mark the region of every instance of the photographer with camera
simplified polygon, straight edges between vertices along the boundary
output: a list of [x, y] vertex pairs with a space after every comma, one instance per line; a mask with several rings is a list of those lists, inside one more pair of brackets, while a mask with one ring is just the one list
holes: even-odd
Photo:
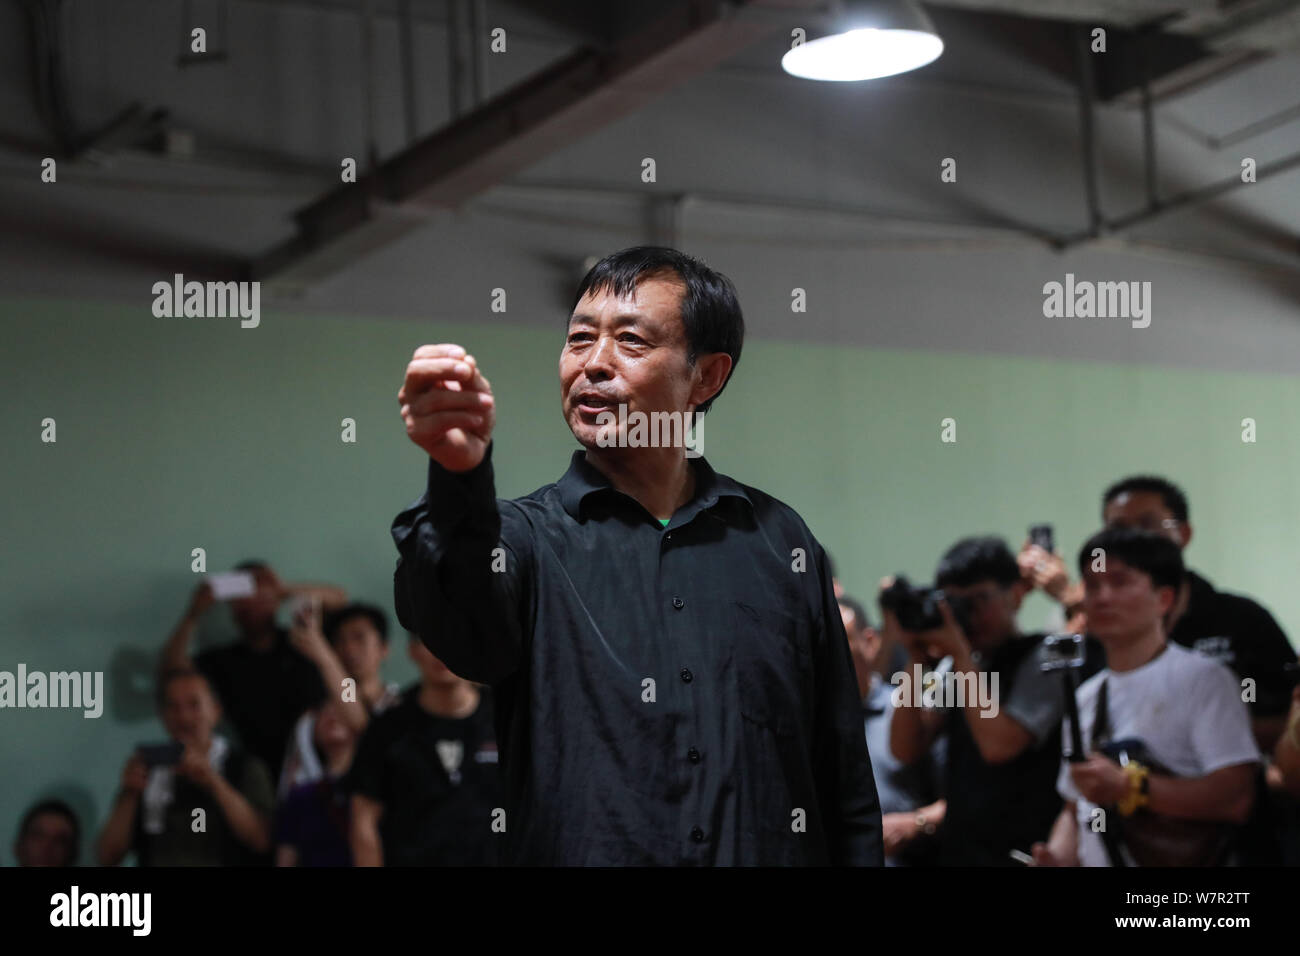
[[[880, 597], [886, 631], [909, 649], [909, 671], [897, 675], [890, 743], [892, 754], [907, 765], [923, 758], [939, 734], [947, 737], [947, 812], [940, 833], [940, 866], [1012, 866], [1012, 850], [1024, 855], [1051, 826], [1062, 806], [1055, 785], [1061, 757], [1060, 728], [1064, 703], [1059, 682], [1041, 671], [1043, 634], [1021, 635], [1015, 618], [1029, 585], [1007, 544], [995, 536], [960, 540], [945, 553], [936, 571], [936, 590], [911, 588], [904, 579], [884, 580]], [[940, 657], [945, 659], [934, 675], [942, 683], [946, 674], [972, 683], [979, 674], [994, 691], [992, 705], [972, 694], [944, 695], [938, 706], [916, 706], [908, 683]], [[1099, 668], [1101, 661], [1092, 661], [1088, 674]]]
[[[861, 696], [865, 737], [870, 751], [881, 811], [886, 866], [934, 866], [937, 858], [937, 841], [934, 836], [942, 823], [946, 807], [940, 786], [943, 778], [944, 747], [941, 739], [926, 757], [904, 766], [889, 752], [890, 726], [895, 709], [890, 704], [892, 690], [888, 677], [899, 668], [887, 666], [893, 651], [902, 649], [871, 625], [861, 604], [844, 593], [838, 599]], [[908, 665], [905, 651], [897, 667]]]

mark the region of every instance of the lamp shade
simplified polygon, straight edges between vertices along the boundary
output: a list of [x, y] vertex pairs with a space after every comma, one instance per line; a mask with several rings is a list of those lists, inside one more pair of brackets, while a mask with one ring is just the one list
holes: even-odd
[[943, 44], [927, 15], [913, 0], [845, 0], [831, 30], [789, 50], [782, 59], [782, 66], [788, 73], [802, 78], [831, 81], [856, 81], [892, 75], [919, 68], [935, 60], [943, 52]]

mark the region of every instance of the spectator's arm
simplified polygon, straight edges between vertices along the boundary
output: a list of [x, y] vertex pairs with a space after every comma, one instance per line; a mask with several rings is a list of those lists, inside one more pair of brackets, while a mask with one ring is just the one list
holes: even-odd
[[1287, 717], [1283, 715], [1273, 715], [1275, 716], [1254, 717], [1251, 722], [1252, 733], [1261, 752], [1270, 752], [1280, 740], [1287, 726]]
[[521, 662], [524, 639], [525, 601], [532, 558], [531, 531], [518, 507], [511, 506], [503, 516], [496, 502], [490, 444], [481, 463], [467, 472], [451, 472], [429, 459], [426, 493], [393, 521], [391, 532], [400, 555], [393, 580], [397, 618], [407, 630], [418, 634], [433, 654], [460, 676], [479, 683], [493, 684], [514, 672]]
[[383, 805], [373, 799], [354, 793], [351, 804], [350, 843], [355, 867], [379, 867], [384, 866], [382, 844], [379, 831], [379, 822], [383, 812]]
[[[913, 765], [925, 757], [930, 751], [943, 725], [947, 712], [941, 709], [912, 706], [912, 687], [898, 684], [890, 697], [890, 705], [893, 709], [890, 725], [890, 749], [895, 758], [905, 765]], [[881, 606], [882, 631], [886, 639], [886, 645], [901, 646], [908, 650], [909, 658], [904, 675], [909, 682], [913, 680], [919, 666], [922, 674], [930, 666], [923, 647], [910, 633], [903, 630], [892, 610]], [[901, 706], [894, 706], [894, 698], [900, 688], [904, 690]], [[892, 584], [892, 577], [881, 580], [881, 590]]]
[[211, 793], [236, 838], [249, 849], [256, 853], [264, 853], [270, 848], [270, 829], [268, 817], [259, 810], [237, 789], [219, 774], [213, 774]]
[[936, 827], [941, 826], [946, 815], [947, 803], [946, 799], [941, 798], [928, 805], [919, 808], [915, 813], [919, 815], [924, 815], [928, 823], [933, 823]]
[[1292, 794], [1300, 798], [1300, 687], [1293, 691], [1292, 701], [1286, 729], [1278, 741], [1274, 750], [1274, 764], [1281, 777], [1283, 787]]
[[978, 701], [967, 701], [963, 709], [966, 722], [983, 760], [994, 765], [1008, 762], [1016, 758], [1035, 742], [1035, 736], [1005, 711], [990, 716], [988, 711], [981, 711]]
[[201, 616], [215, 601], [210, 584], [205, 580], [198, 585], [185, 612], [165, 642], [159, 656], [158, 666], [160, 674], [190, 666], [189, 648]]
[[148, 769], [138, 754], [133, 753], [126, 762], [121, 777], [121, 786], [107, 821], [96, 843], [96, 856], [100, 866], [116, 866], [131, 848], [136, 818], [141, 802], [141, 796], [148, 782]]
[[[1042, 654], [1040, 646], [1023, 659], [1008, 686], [1001, 678], [1005, 675], [997, 674], [997, 684], [991, 684], [994, 675], [990, 674], [991, 707], [984, 707], [968, 695], [964, 707], [964, 717], [984, 761], [994, 765], [1006, 763], [1060, 733], [1065, 693], [1058, 674], [1046, 674], [1041, 670]], [[954, 661], [954, 671], [977, 671], [968, 648], [963, 648]]]
[[298, 867], [298, 852], [294, 846], [286, 844], [281, 844], [276, 847], [275, 856], [275, 865], [278, 867]]
[[[905, 765], [913, 765], [925, 757], [929, 752], [942, 726], [945, 714], [942, 709], [912, 706], [909, 700], [894, 708], [890, 724], [890, 749], [895, 758]], [[908, 672], [910, 676], [916, 664], [927, 665], [923, 659], [914, 657], [909, 661]]]
[[1076, 804], [1072, 801], [1066, 801], [1052, 828], [1046, 843], [1037, 843], [1032, 848], [1032, 853], [1036, 866], [1079, 866], [1078, 847], [1078, 826], [1076, 818]]
[[320, 676], [325, 693], [325, 702], [345, 724], [358, 733], [365, 729], [368, 719], [364, 702], [358, 693], [356, 700], [345, 702], [342, 698], [343, 683], [348, 677], [340, 659], [321, 631], [321, 622], [307, 607], [299, 610], [291, 624], [289, 636], [291, 645], [315, 666]]
[[1257, 768], [1255, 763], [1245, 763], [1219, 769], [1205, 776], [1194, 778], [1178, 778], [1150, 775], [1148, 808], [1153, 812], [1182, 819], [1224, 821], [1243, 824], [1250, 814], [1255, 798], [1255, 777]]
[[1249, 815], [1255, 799], [1256, 779], [1260, 755], [1251, 732], [1248, 706], [1241, 701], [1239, 680], [1226, 666], [1215, 663], [1190, 685], [1178, 690], [1198, 703], [1189, 723], [1191, 742], [1203, 772], [1200, 776], [1175, 779], [1151, 775], [1149, 785], [1149, 807], [1152, 811], [1180, 818], [1242, 823]]
[[284, 588], [286, 596], [291, 599], [298, 598], [316, 599], [325, 611], [331, 611], [336, 610], [344, 606], [348, 600], [347, 592], [343, 588], [329, 584], [319, 583], [298, 582], [286, 584]]
[[99, 866], [115, 866], [121, 863], [131, 846], [135, 818], [140, 804], [140, 793], [122, 789], [117, 795], [108, 819], [100, 833], [96, 843], [96, 858]]

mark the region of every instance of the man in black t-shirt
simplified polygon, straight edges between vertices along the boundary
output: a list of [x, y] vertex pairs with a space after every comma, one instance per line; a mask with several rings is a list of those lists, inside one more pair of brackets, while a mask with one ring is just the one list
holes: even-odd
[[[1163, 626], [1170, 641], [1216, 659], [1233, 671], [1241, 685], [1242, 698], [1250, 712], [1252, 733], [1261, 752], [1271, 753], [1284, 729], [1293, 681], [1290, 673], [1298, 654], [1269, 612], [1249, 597], [1217, 591], [1207, 580], [1188, 569]], [[1155, 532], [1173, 540], [1184, 552], [1192, 537], [1188, 503], [1182, 490], [1162, 477], [1145, 475], [1127, 477], [1108, 488], [1102, 498], [1102, 516], [1107, 527], [1130, 527]], [[1262, 765], [1258, 777], [1259, 798], [1241, 836], [1240, 851], [1244, 865], [1278, 865], [1287, 856], [1300, 855], [1300, 803], [1283, 792], [1278, 771]]]
[[405, 693], [401, 703], [373, 719], [365, 730], [344, 785], [352, 794], [351, 843], [357, 866], [467, 866], [496, 864], [506, 822], [497, 769], [497, 748], [489, 692], [451, 672], [412, 634], [407, 649], [420, 671], [420, 683]]
[[253, 595], [229, 602], [241, 636], [235, 643], [206, 650], [189, 660], [189, 647], [201, 616], [215, 601], [209, 584], [200, 583], [184, 616], [166, 642], [160, 656], [160, 673], [193, 666], [209, 680], [244, 749], [259, 759], [277, 780], [295, 722], [303, 712], [319, 703], [325, 694], [317, 668], [290, 644], [287, 632], [276, 624], [275, 615], [280, 603], [295, 597], [318, 599], [323, 608], [329, 611], [346, 603], [346, 593], [335, 587], [311, 584], [285, 585], [264, 561], [246, 561], [236, 568], [253, 573], [257, 589]]
[[[1064, 709], [1064, 690], [1059, 675], [1042, 673], [1042, 634], [1020, 635], [1015, 617], [1028, 587], [1014, 555], [1000, 538], [985, 537], [960, 540], [941, 558], [935, 582], [950, 597], [961, 597], [968, 605], [960, 624], [944, 604], [945, 626], [915, 633], [902, 630], [893, 611], [884, 611], [887, 630], [892, 630], [910, 651], [909, 673], [936, 657], [945, 657], [938, 674], [977, 675], [992, 695], [966, 695], [962, 701], [941, 700], [938, 706], [916, 706], [910, 693], [896, 693], [890, 747], [896, 759], [908, 764], [923, 756], [940, 733], [947, 737], [947, 811], [939, 833], [941, 866], [1013, 866], [1012, 850], [1027, 854], [1055, 820], [1062, 804], [1055, 785], [1061, 758], [1060, 727]], [[1098, 671], [1104, 662], [1100, 648], [1090, 644], [1084, 677]]]
[[[1269, 612], [1248, 597], [1216, 591], [1209, 581], [1188, 570], [1164, 625], [1170, 640], [1219, 660], [1241, 679], [1254, 681], [1254, 698], [1244, 697], [1252, 716], [1252, 728], [1261, 751], [1270, 753], [1283, 728], [1292, 690], [1287, 667], [1298, 659], [1296, 651]], [[1181, 490], [1163, 478], [1152, 476], [1132, 476], [1112, 485], [1103, 495], [1103, 519], [1107, 527], [1128, 527], [1151, 531], [1169, 538], [1184, 550], [1192, 538], [1187, 499]]]

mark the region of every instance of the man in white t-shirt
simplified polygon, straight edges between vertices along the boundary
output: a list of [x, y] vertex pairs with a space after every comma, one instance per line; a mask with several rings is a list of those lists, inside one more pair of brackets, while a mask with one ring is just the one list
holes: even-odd
[[[1130, 529], [1108, 529], [1093, 536], [1081, 549], [1078, 561], [1085, 588], [1084, 602], [1090, 631], [1106, 650], [1107, 667], [1084, 683], [1076, 693], [1086, 761], [1063, 761], [1057, 787], [1065, 803], [1047, 842], [1032, 847], [1036, 865], [1110, 866], [1110, 857], [1100, 829], [1110, 814], [1120, 814], [1112, 835], [1123, 830], [1125, 819], [1138, 809], [1177, 820], [1241, 824], [1248, 818], [1255, 796], [1255, 770], [1260, 757], [1237, 679], [1225, 665], [1167, 641], [1162, 623], [1184, 574], [1177, 545], [1158, 535]], [[1124, 767], [1098, 750], [1106, 741], [1134, 740], [1144, 743], [1149, 756], [1171, 774], [1155, 773], [1136, 763]], [[1127, 848], [1114, 841], [1128, 866], [1135, 863]], [[1072, 750], [1068, 722], [1064, 728], [1066, 751]]]

